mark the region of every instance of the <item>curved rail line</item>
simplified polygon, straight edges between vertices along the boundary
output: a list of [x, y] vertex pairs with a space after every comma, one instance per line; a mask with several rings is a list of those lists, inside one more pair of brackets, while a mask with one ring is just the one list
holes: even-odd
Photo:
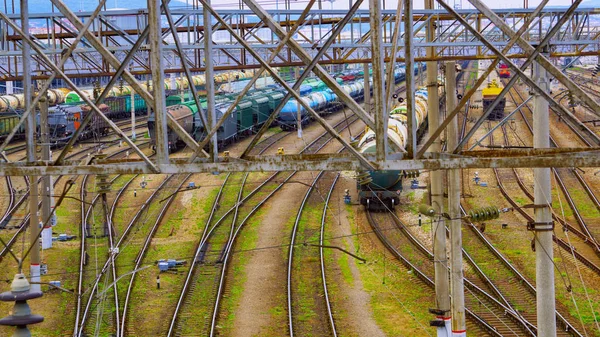
[[[378, 238], [390, 253], [404, 265], [407, 269], [412, 270], [421, 281], [430, 288], [434, 288], [434, 282], [431, 277], [424, 272], [422, 268], [419, 267], [402, 253], [399, 248], [406, 249], [412, 246], [416, 248], [412, 250], [418, 252], [420, 256], [417, 259], [423, 263], [427, 263], [430, 270], [433, 270], [432, 262], [432, 258], [429, 254], [425, 254], [426, 249], [414, 241], [409, 239], [404, 241], [405, 244], [400, 245], [393, 243], [384, 233], [384, 231], [389, 232], [388, 228], [380, 226], [380, 221], [376, 220], [372, 211], [366, 211], [368, 221]], [[513, 312], [509, 308], [500, 306], [500, 311], [496, 310], [490, 317], [485, 317], [485, 315], [476, 313], [471, 310], [470, 305], [465, 308], [466, 313], [475, 323], [479, 327], [492, 336], [519, 335], [516, 331], [522, 334], [526, 332], [525, 325], [520, 321], [517, 323], [510, 320], [506, 322], [501, 320], [505, 313]], [[493, 303], [499, 303], [490, 296], [491, 300], [483, 299], [478, 303], [486, 309]], [[491, 323], [491, 318], [497, 324]], [[505, 333], [507, 329], [509, 334]], [[467, 301], [469, 296], [466, 296]]]
[[[208, 232], [204, 232], [199, 244], [196, 246], [196, 250], [194, 262], [190, 268], [176, 307], [167, 332], [167, 336], [173, 336], [176, 332], [180, 314], [186, 298], [193, 289], [192, 284], [197, 272], [196, 265], [201, 263], [207, 246], [207, 243], [215, 228], [236, 208], [232, 207], [216, 222]], [[282, 138], [293, 133], [279, 133], [280, 137], [275, 137], [276, 141], [262, 142], [258, 144], [265, 143], [260, 147], [255, 147], [254, 151], [262, 153]], [[236, 207], [244, 204], [247, 200], [266, 184], [283, 172], [276, 172], [237, 204]], [[305, 147], [304, 152], [313, 147], [317, 147], [322, 148], [327, 142], [323, 143], [323, 138], [329, 134], [326, 131]], [[222, 269], [218, 280], [216, 304], [218, 305], [221, 296], [226, 274], [224, 269]], [[210, 326], [210, 333], [214, 334], [216, 324], [218, 307], [213, 310]], [[351, 121], [342, 120], [335, 125], [334, 128], [341, 128], [343, 130], [359, 118], [354, 117]], [[274, 190], [278, 190], [297, 173], [294, 171], [287, 176]], [[226, 251], [231, 249], [232, 244], [227, 243], [222, 255], [222, 261], [229, 258]], [[263, 205], [266, 199], [258, 204]], [[236, 235], [231, 238], [235, 240]], [[237, 226], [241, 229], [243, 226]], [[208, 233], [205, 237], [204, 233]], [[210, 218], [207, 227], [211, 220]]]
[[[564, 170], [558, 170], [553, 168], [553, 173], [557, 181], [559, 186], [563, 192], [567, 201], [573, 212], [575, 218], [581, 229], [580, 230], [569, 224], [563, 219], [553, 214], [553, 218], [579, 237], [588, 245], [592, 247], [598, 256], [600, 256], [600, 246], [594, 235], [590, 231], [585, 221], [581, 215], [566, 186], [560, 173], [569, 173]], [[528, 119], [521, 108], [519, 111], [529, 131], [533, 136], [533, 129]], [[582, 134], [577, 129], [571, 128], [571, 129], [586, 145], [591, 146], [592, 143], [588, 142]], [[519, 184], [530, 199], [533, 200], [533, 197], [519, 178], [518, 180]], [[591, 189], [585, 181], [582, 179], [578, 180], [586, 191], [591, 191]], [[600, 205], [592, 192], [590, 198], [596, 207], [600, 209]], [[550, 135], [550, 142], [552, 147], [558, 147], [556, 140]], [[517, 95], [522, 102], [524, 100], [518, 90], [513, 90]], [[527, 105], [523, 107], [531, 112], [531, 111]], [[514, 97], [511, 92], [510, 94], [514, 101]], [[506, 130], [503, 130], [506, 138]], [[515, 175], [518, 175], [515, 169]]]

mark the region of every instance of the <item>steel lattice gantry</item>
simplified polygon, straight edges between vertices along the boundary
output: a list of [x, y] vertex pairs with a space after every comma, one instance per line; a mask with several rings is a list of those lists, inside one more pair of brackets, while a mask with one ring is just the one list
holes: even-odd
[[[273, 11], [267, 11], [253, 0], [244, 0], [244, 10], [216, 10], [210, 7], [165, 9], [160, 2], [149, 1], [149, 9], [102, 11], [102, 5], [93, 12], [74, 13], [59, 0], [52, 1], [58, 11], [48, 14], [29, 14], [29, 21], [37, 22], [35, 31], [22, 31], [19, 14], [0, 14], [0, 81], [22, 79], [22, 45], [31, 45], [33, 78], [60, 78], [66, 86], [75, 88], [75, 77], [106, 76], [111, 79], [108, 88], [121, 81], [132, 86], [156, 112], [158, 139], [171, 127], [195, 153], [190, 158], [168, 158], [166, 149], [158, 147], [159, 156], [152, 160], [143, 154], [113, 122], [111, 126], [139, 156], [139, 160], [121, 160], [88, 163], [88, 166], [64, 159], [73, 142], [54, 161], [1, 162], [1, 175], [92, 174], [99, 173], [179, 173], [179, 172], [298, 170], [445, 169], [466, 167], [600, 166], [600, 158], [595, 155], [595, 148], [587, 149], [506, 150], [491, 152], [462, 150], [462, 142], [452, 155], [428, 153], [433, 137], [416, 153], [410, 155], [393, 143], [385, 147], [394, 151], [386, 155], [360, 155], [324, 121], [318, 121], [351, 151], [343, 154], [269, 156], [251, 157], [248, 148], [241, 157], [212, 157], [202, 149], [212, 138], [194, 140], [164, 110], [164, 88], [154, 88], [150, 93], [135, 76], [152, 72], [153, 78], [169, 72], [190, 74], [221, 69], [261, 68], [276, 79], [275, 66], [302, 66], [311, 70], [331, 88], [352, 112], [375, 131], [385, 118], [374, 118], [345, 94], [322, 66], [328, 64], [377, 62], [380, 70], [392, 59], [404, 63], [406, 53], [409, 50], [415, 61], [482, 59], [504, 60], [533, 91], [542, 91], [512, 62], [516, 58], [537, 61], [595, 112], [600, 111], [598, 104], [565, 76], [556, 72], [556, 67], [549, 60], [560, 56], [598, 55], [598, 28], [593, 25], [600, 11], [590, 8], [578, 8], [579, 1], [569, 8], [486, 11], [486, 8], [456, 11], [440, 0], [438, 10], [414, 10], [406, 7], [403, 11], [381, 10], [380, 24], [371, 25], [369, 10], [358, 9], [357, 2], [349, 10], [298, 10], [279, 11], [280, 22]], [[467, 93], [434, 134], [437, 138], [473, 92]], [[426, 40], [425, 28], [433, 21], [435, 23], [436, 37], [433, 41]], [[204, 39], [204, 20], [211, 20], [211, 41]], [[95, 105], [106, 97], [108, 89], [94, 102], [87, 102], [100, 115]], [[373, 77], [374, 87], [384, 82], [383, 72]], [[203, 121], [212, 126], [211, 138], [222, 121]], [[546, 46], [549, 57], [539, 55], [541, 45]], [[210, 62], [206, 62], [205, 50], [212, 48]], [[433, 48], [433, 56], [425, 57], [425, 48]], [[546, 94], [552, 108], [562, 109]], [[413, 20], [404, 20], [404, 14], [409, 9]], [[412, 31], [412, 38], [405, 38], [404, 31]], [[264, 134], [260, 131], [249, 147]], [[383, 58], [371, 57], [383, 50]], [[0, 150], [4, 150], [10, 138], [5, 141]], [[30, 111], [24, 111], [23, 122]], [[295, 26], [298, 30], [288, 33]]]

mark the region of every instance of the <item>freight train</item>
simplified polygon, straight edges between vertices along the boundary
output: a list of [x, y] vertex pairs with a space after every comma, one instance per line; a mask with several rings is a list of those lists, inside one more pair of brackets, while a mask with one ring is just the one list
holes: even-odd
[[[246, 96], [236, 107], [230, 117], [217, 132], [218, 145], [223, 146], [242, 138], [260, 128], [283, 99], [285, 91], [279, 86], [273, 85], [261, 89], [249, 91]], [[327, 115], [343, 108], [336, 95], [320, 80], [311, 78], [304, 81], [299, 90], [302, 99], [321, 115]], [[206, 133], [194, 101], [188, 101], [168, 108], [167, 112], [189, 133], [196, 139], [202, 139]], [[362, 100], [364, 93], [363, 76], [362, 72], [347, 71], [336, 75], [336, 81], [341, 85], [343, 90], [356, 100]], [[298, 115], [298, 104], [295, 99], [290, 99], [283, 107], [276, 121], [283, 130], [290, 130], [296, 128]], [[219, 95], [215, 97], [215, 108], [218, 119], [227, 110], [238, 94], [231, 95]], [[168, 146], [170, 151], [176, 151], [184, 146], [183, 142], [172, 130], [168, 130]], [[148, 126], [150, 137], [154, 143], [155, 137], [155, 116], [151, 114], [148, 119]], [[395, 83], [404, 80], [405, 74], [403, 66], [396, 68]], [[300, 112], [302, 124], [308, 124], [312, 119], [302, 106]], [[206, 101], [202, 98], [201, 102], [202, 108], [201, 113], [205, 114]], [[416, 65], [414, 72], [419, 71]]]
[[[322, 81], [315, 79], [308, 79], [306, 85], [300, 86], [300, 93], [303, 97], [303, 100], [309, 104], [312, 109], [320, 113], [324, 112], [328, 113], [340, 110], [343, 106], [338, 100], [336, 95]], [[285, 104], [278, 117], [278, 122], [281, 128], [285, 131], [297, 128], [298, 114], [299, 107], [302, 125], [308, 124], [311, 119], [306, 109], [298, 104], [296, 100], [292, 98]], [[347, 72], [336, 77], [336, 81], [341, 85], [342, 90], [355, 100], [361, 102], [364, 98], [364, 74], [361, 70], [354, 72]], [[395, 84], [399, 83], [405, 80], [405, 69], [403, 65], [394, 69], [394, 80]], [[414, 72], [417, 73], [419, 68], [415, 66]], [[371, 93], [373, 87], [371, 81], [370, 90]]]
[[[379, 209], [385, 206], [392, 210], [400, 201], [399, 196], [402, 189], [402, 184], [403, 178], [415, 174], [411, 172], [382, 170], [382, 171], [359, 172], [357, 182], [360, 203], [370, 209]], [[407, 112], [406, 103], [402, 102], [395, 105], [390, 111], [388, 123], [388, 137], [394, 139], [395, 143], [400, 144], [404, 148], [406, 147], [408, 134], [407, 125]], [[428, 124], [427, 121], [428, 112], [427, 99], [428, 95], [426, 87], [419, 87], [414, 96], [415, 108], [415, 112], [418, 138], [420, 138], [425, 131]], [[374, 153], [376, 149], [375, 132], [369, 128], [361, 138], [357, 145], [357, 147], [360, 153]], [[443, 94], [443, 87], [440, 80], [438, 83], [438, 91], [441, 98]]]
[[[80, 120], [78, 116], [84, 116], [88, 110], [80, 96], [76, 93], [65, 88], [48, 89], [48, 98], [49, 106], [54, 107], [49, 109], [49, 117], [50, 129], [54, 130], [51, 136], [51, 142], [56, 144], [68, 140], [70, 136], [79, 125]], [[23, 94], [0, 95], [0, 140], [6, 137], [18, 123], [25, 104]], [[108, 107], [108, 111], [105, 106], [101, 110], [108, 114], [110, 119], [117, 120], [127, 118], [130, 114], [131, 108], [131, 86], [119, 86], [112, 89], [104, 102]], [[244, 82], [255, 74], [252, 70], [219, 73], [214, 76], [215, 83], [222, 86], [226, 85], [233, 86], [237, 81]], [[172, 92], [189, 89], [189, 82], [185, 78], [175, 78], [174, 90], [170, 79], [165, 80], [165, 87], [167, 92]], [[83, 133], [82, 139], [91, 137], [93, 135], [102, 135], [105, 126], [101, 121], [98, 125], [94, 123], [90, 124], [89, 129]], [[134, 94], [134, 107], [136, 115], [142, 115], [146, 113], [146, 103], [138, 94]], [[196, 75], [192, 79], [197, 89], [202, 90], [205, 84], [204, 75]], [[24, 126], [21, 126], [15, 135], [14, 139], [22, 139], [25, 134]], [[89, 99], [94, 100], [94, 89], [84, 89], [83, 92]], [[257, 82], [258, 87], [269, 82], [270, 78]], [[145, 83], [141, 85], [148, 89]], [[102, 91], [103, 87], [97, 90]]]
[[[357, 172], [357, 186], [360, 203], [370, 209], [379, 210], [392, 209], [400, 203], [400, 194], [403, 188], [402, 183], [404, 178], [414, 178], [419, 175], [418, 171], [383, 171], [365, 171]], [[405, 101], [399, 98], [400, 103], [395, 105], [390, 111], [388, 123], [388, 137], [393, 139], [405, 148], [408, 135], [407, 124], [407, 110]], [[421, 138], [428, 128], [428, 106], [427, 101], [428, 93], [426, 87], [420, 87], [415, 93], [415, 113], [417, 129], [417, 141]], [[376, 151], [375, 132], [368, 128], [357, 144], [357, 149], [362, 153], [373, 153]], [[442, 78], [438, 78], [438, 91], [440, 102], [445, 101], [443, 83]], [[467, 69], [469, 61], [464, 61], [461, 66], [457, 65], [457, 70]], [[457, 83], [462, 79], [464, 72], [459, 72], [457, 76]]]
[[[92, 119], [81, 132], [79, 138], [80, 140], [104, 136], [110, 131], [109, 125], [101, 118], [94, 113], [88, 105], [81, 102], [76, 102], [72, 103], [67, 103], [49, 108], [48, 120], [49, 126], [49, 142], [55, 146], [65, 143], [70, 139], [76, 130], [80, 128], [82, 121], [88, 113], [94, 114]], [[109, 97], [105, 99], [104, 103], [98, 106], [101, 112], [106, 115], [109, 119], [114, 121], [126, 119], [131, 116], [131, 96], [123, 96], [119, 97]], [[133, 101], [134, 113], [138, 116], [145, 115], [147, 111], [147, 107], [146, 103], [140, 96], [136, 94]]]
[[[82, 102], [83, 100], [76, 92], [66, 88], [58, 88], [56, 89], [48, 89], [48, 100], [49, 106], [52, 106], [64, 103], [71, 103]], [[218, 85], [238, 81], [246, 80], [253, 77], [255, 70], [243, 70], [241, 71], [234, 71], [218, 73], [214, 76], [214, 82]], [[5, 95], [0, 95], [0, 112], [12, 111], [25, 109], [24, 94], [7, 94]], [[164, 80], [164, 84], [165, 90], [184, 90], [189, 89], [189, 82], [187, 77], [178, 77], [174, 79], [174, 86], [172, 79], [168, 78]], [[106, 97], [117, 97], [130, 95], [133, 90], [131, 86], [127, 85], [123, 86], [114, 86]], [[191, 78], [197, 90], [203, 90], [206, 82], [204, 75], [195, 75]], [[80, 90], [91, 100], [94, 100], [94, 88]], [[147, 83], [140, 83], [142, 87], [151, 91], [152, 83], [151, 81]], [[100, 92], [105, 89], [101, 87]]]

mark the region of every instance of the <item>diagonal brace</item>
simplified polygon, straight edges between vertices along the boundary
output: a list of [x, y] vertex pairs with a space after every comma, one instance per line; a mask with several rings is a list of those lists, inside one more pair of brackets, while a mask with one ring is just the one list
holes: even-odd
[[[292, 94], [294, 97], [317, 121], [320, 124], [351, 153], [365, 166], [370, 169], [374, 169], [373, 165], [359, 152], [345, 140], [343, 138], [339, 133], [311, 108], [309, 104], [302, 100], [300, 95], [282, 79], [276, 71], [268, 64], [265, 61], [257, 52], [226, 23], [222, 22], [224, 26], [230, 33], [262, 66], [266, 68], [273, 78], [283, 86], [285, 90]], [[214, 17], [221, 21], [222, 19], [214, 9], [207, 4], [206, 0], [199, 0], [206, 9], [209, 10]]]

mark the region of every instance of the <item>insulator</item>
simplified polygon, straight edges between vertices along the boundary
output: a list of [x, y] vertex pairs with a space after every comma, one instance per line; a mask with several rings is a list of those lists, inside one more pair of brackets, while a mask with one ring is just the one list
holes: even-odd
[[421, 204], [418, 209], [420, 214], [431, 217], [435, 215], [435, 210], [432, 206], [425, 204]]
[[480, 222], [487, 221], [499, 218], [500, 213], [497, 207], [493, 206], [487, 206], [489, 207], [485, 207], [472, 210], [468, 213], [469, 216], [473, 222]]
[[357, 180], [358, 184], [362, 185], [366, 185], [372, 182], [372, 178], [369, 172], [366, 171], [362, 171], [357, 174]]
[[409, 178], [413, 179], [419, 176], [420, 174], [421, 173], [417, 170], [403, 170], [401, 173], [401, 177], [404, 178]]

